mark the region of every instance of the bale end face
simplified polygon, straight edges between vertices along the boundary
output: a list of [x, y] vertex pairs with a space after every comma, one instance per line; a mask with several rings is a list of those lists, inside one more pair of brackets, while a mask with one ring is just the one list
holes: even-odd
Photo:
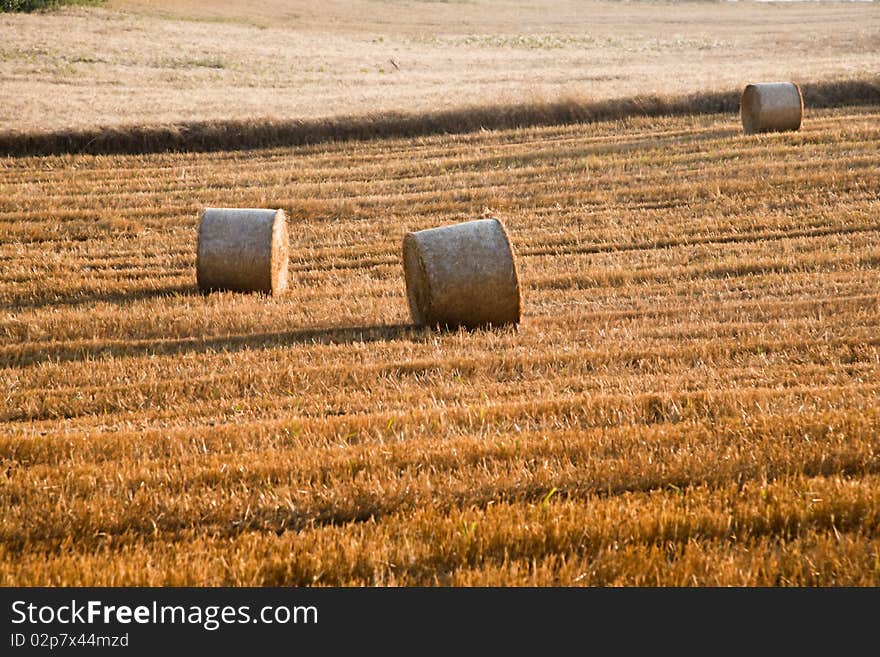
[[405, 279], [408, 304], [414, 324], [421, 326], [427, 324], [426, 317], [431, 315], [430, 302], [431, 296], [428, 279], [418, 246], [415, 237], [411, 233], [404, 236], [403, 249]]
[[504, 225], [498, 219], [487, 219], [413, 232], [406, 235], [403, 244], [403, 257], [408, 301], [414, 324], [445, 328], [476, 328], [519, 324], [521, 316], [521, 301], [518, 274], [511, 246]]
[[287, 288], [288, 254], [288, 237], [285, 213], [281, 210], [209, 208], [202, 213], [199, 227], [197, 251], [197, 282], [199, 289], [205, 292], [222, 290], [271, 294], [279, 294]]

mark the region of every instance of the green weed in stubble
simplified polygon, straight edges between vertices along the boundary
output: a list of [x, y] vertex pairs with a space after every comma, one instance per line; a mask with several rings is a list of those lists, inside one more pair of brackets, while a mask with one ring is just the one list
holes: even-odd
[[542, 499], [541, 504], [542, 509], [548, 509], [550, 501], [554, 495], [558, 493], [558, 489], [554, 486]]

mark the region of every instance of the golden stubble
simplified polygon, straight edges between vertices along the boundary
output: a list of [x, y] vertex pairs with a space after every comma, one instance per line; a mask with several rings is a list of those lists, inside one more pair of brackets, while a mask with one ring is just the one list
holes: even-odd
[[[798, 133], [743, 137], [736, 117], [712, 115], [235, 152], [0, 159], [0, 386], [0, 582], [5, 584], [590, 585], [875, 585], [880, 581], [877, 542], [880, 337], [880, 164], [877, 108], [809, 111]], [[483, 216], [501, 216], [517, 254], [524, 307], [520, 329], [439, 333], [410, 326], [399, 247], [405, 232]], [[281, 207], [290, 221], [289, 290], [280, 296], [196, 292], [196, 229], [202, 207]]]

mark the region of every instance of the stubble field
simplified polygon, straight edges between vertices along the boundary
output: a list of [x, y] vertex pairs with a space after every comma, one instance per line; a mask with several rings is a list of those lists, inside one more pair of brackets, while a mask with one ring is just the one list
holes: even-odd
[[613, 98], [739, 90], [746, 82], [760, 80], [826, 81], [874, 75], [880, 68], [880, 13], [875, 2], [715, 2], [564, 0], [537, 2], [529, 0], [271, 0], [111, 0], [99, 8], [68, 8], [50, 14], [0, 15], [0, 131], [64, 130], [94, 126], [269, 118], [319, 118], [399, 111], [423, 112], [471, 106], [578, 99], [587, 102]]
[[[0, 337], [0, 584], [246, 585], [706, 585], [879, 585], [880, 576], [880, 111], [867, 106], [809, 112], [799, 133], [744, 137], [734, 115], [648, 119], [247, 151], [137, 155], [70, 155], [0, 159]], [[438, 333], [409, 326], [399, 251], [404, 232], [480, 216], [499, 216], [508, 226], [520, 269], [525, 314], [520, 329]], [[281, 207], [291, 222], [290, 293], [277, 298], [225, 293], [202, 295], [195, 290], [195, 239], [199, 211], [206, 206]]]

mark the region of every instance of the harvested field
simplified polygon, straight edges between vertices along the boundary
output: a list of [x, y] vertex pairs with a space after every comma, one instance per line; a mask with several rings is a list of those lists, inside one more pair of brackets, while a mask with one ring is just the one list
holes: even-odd
[[0, 132], [81, 129], [108, 126], [265, 119], [321, 119], [347, 114], [438, 111], [474, 105], [549, 102], [574, 99], [583, 102], [643, 96], [741, 90], [745, 81], [822, 81], [857, 78], [880, 71], [880, 13], [873, 2], [701, 2], [562, 0], [536, 3], [529, 0], [472, 0], [444, 2], [417, 0], [288, 0], [111, 0], [100, 8], [66, 8], [53, 14], [0, 15]]
[[[735, 115], [632, 119], [591, 124], [256, 150], [142, 155], [77, 155], [0, 159], [0, 336], [0, 506], [0, 583], [7, 585], [615, 585], [879, 585], [880, 570], [880, 109], [869, 106], [809, 111], [798, 133], [745, 136]], [[410, 327], [399, 249], [405, 232], [483, 216], [502, 217], [516, 252], [524, 299], [520, 329], [438, 333]], [[290, 219], [290, 290], [281, 297], [195, 291], [196, 227], [203, 207], [281, 207]]]

